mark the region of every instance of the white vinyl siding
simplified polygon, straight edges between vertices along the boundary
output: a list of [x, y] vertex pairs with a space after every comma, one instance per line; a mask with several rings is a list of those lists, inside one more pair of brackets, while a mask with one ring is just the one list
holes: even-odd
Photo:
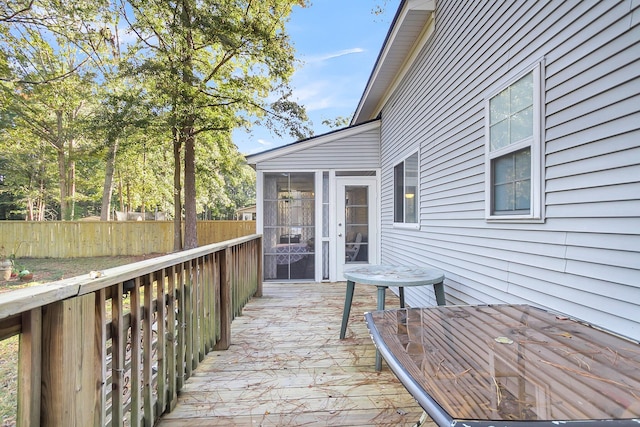
[[[640, 197], [640, 40], [638, 36], [640, 3], [629, 1], [593, 2], [525, 2], [501, 1], [464, 3], [451, 0], [437, 1], [437, 28], [381, 112], [381, 262], [431, 266], [445, 270], [447, 303], [528, 303], [579, 317], [636, 339], [640, 339]], [[487, 222], [485, 200], [485, 98], [499, 84], [544, 57], [544, 66], [541, 159], [544, 164], [540, 189], [544, 222]], [[417, 142], [420, 146], [420, 231], [394, 228], [393, 213], [393, 166], [414, 150]], [[407, 302], [414, 306], [435, 305], [432, 288], [407, 289]]]
[[[341, 132], [336, 132], [333, 138], [322, 137], [326, 142], [313, 145], [309, 148], [305, 148], [306, 141], [299, 143], [301, 149], [260, 162], [255, 166], [260, 170], [289, 170], [322, 169], [367, 170], [373, 170], [379, 168], [380, 164], [379, 147], [379, 126], [372, 129], [369, 125], [367, 130], [354, 134], [350, 133], [348, 137], [341, 137]], [[313, 143], [313, 140], [307, 142]]]

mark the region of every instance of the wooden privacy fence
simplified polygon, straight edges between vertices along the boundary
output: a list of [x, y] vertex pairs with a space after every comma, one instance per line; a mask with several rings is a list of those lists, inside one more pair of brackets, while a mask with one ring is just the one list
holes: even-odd
[[230, 323], [253, 295], [262, 296], [261, 235], [253, 235], [106, 270], [102, 272], [16, 291], [0, 295], [0, 341], [19, 333], [18, 382], [18, 426], [140, 426], [152, 426], [161, 414], [174, 409], [178, 392], [207, 353], [215, 349], [225, 350], [230, 344]]
[[[37, 222], [15, 221], [0, 221], [0, 245], [10, 254], [15, 252], [16, 257], [49, 258], [66, 258], [127, 255], [141, 255], [155, 253], [168, 253], [173, 251], [173, 234], [174, 226], [172, 221], [125, 221], [121, 222], [111, 221], [55, 221]], [[202, 246], [256, 233], [256, 221], [197, 221], [198, 246]]]

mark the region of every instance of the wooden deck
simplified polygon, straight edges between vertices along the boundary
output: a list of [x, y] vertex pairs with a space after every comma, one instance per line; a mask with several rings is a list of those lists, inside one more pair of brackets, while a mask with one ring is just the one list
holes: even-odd
[[[423, 411], [384, 363], [382, 372], [375, 372], [375, 350], [364, 322], [363, 313], [376, 307], [376, 287], [356, 286], [347, 335], [344, 340], [338, 339], [346, 287], [344, 282], [335, 284], [311, 283], [264, 284], [264, 297], [252, 299], [232, 325], [232, 345], [228, 350], [210, 353], [186, 383], [174, 411], [162, 417], [157, 426], [162, 427], [187, 426], [296, 426], [306, 425], [345, 426], [412, 426], [420, 417]], [[390, 292], [387, 297], [387, 308], [398, 306], [398, 299]]]

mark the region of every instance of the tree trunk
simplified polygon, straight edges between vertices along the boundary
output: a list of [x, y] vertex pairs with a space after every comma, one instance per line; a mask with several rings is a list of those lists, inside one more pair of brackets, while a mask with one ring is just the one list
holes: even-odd
[[110, 146], [107, 161], [105, 175], [105, 179], [103, 187], [103, 193], [101, 209], [101, 221], [109, 221], [110, 219], [112, 194], [113, 190], [113, 182], [115, 169], [115, 165], [118, 146], [118, 140], [116, 139]]
[[146, 220], [146, 190], [147, 192], [146, 183], [146, 144], [144, 145], [143, 156], [142, 181], [141, 207], [141, 211], [143, 220]]
[[180, 251], [182, 248], [182, 214], [181, 191], [182, 191], [181, 184], [181, 140], [175, 127], [174, 126], [173, 133], [174, 167], [174, 251]]
[[190, 249], [198, 246], [197, 237], [196, 185], [195, 158], [195, 135], [194, 131], [195, 121], [193, 110], [193, 97], [187, 88], [192, 89], [194, 85], [194, 74], [192, 56], [195, 50], [192, 32], [192, 5], [190, 0], [182, 0], [181, 24], [185, 32], [185, 54], [182, 63], [182, 81], [184, 88], [180, 100], [184, 111], [190, 111], [180, 120], [180, 138], [184, 140], [185, 153], [184, 158], [185, 165], [184, 172], [184, 192], [185, 226], [184, 249]]
[[123, 183], [121, 175], [119, 173], [119, 207], [121, 212], [123, 212], [125, 211], [124, 204], [124, 200]]
[[66, 179], [67, 177], [66, 162], [64, 150], [64, 143], [62, 139], [63, 129], [63, 115], [62, 111], [56, 111], [57, 121], [57, 139], [56, 143], [58, 168], [58, 179], [60, 195], [60, 214], [59, 218], [62, 220], [66, 219], [68, 215], [68, 204], [67, 184]]
[[185, 144], [185, 170], [184, 187], [185, 199], [184, 203], [185, 209], [185, 240], [184, 249], [191, 249], [198, 246], [197, 237], [197, 222], [196, 199], [196, 183], [195, 160], [195, 139], [192, 119], [190, 119], [187, 128], [183, 130], [186, 139]]
[[[67, 184], [68, 182], [68, 216], [67, 220], [73, 220], [75, 217], [75, 207], [76, 179], [75, 181], [76, 175], [75, 160], [72, 159], [73, 153], [69, 152], [69, 161], [68, 170], [69, 174]], [[70, 143], [70, 150], [72, 149], [72, 143]]]
[[46, 198], [45, 197], [45, 168], [44, 163], [41, 162], [40, 167], [40, 172], [39, 176], [40, 178], [39, 187], [38, 206], [38, 210], [37, 221], [44, 221], [45, 215], [45, 206], [46, 208], [45, 202]]
[[28, 196], [27, 201], [27, 220], [29, 221], [33, 221], [34, 219], [34, 202], [32, 198]]
[[131, 191], [130, 190], [130, 183], [131, 182], [127, 181], [126, 186], [126, 196], [127, 200], [125, 212], [129, 212], [132, 211]]

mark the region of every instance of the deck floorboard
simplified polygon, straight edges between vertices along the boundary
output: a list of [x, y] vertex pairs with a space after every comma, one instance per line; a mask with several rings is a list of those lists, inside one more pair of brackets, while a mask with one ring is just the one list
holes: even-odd
[[[252, 299], [232, 324], [231, 346], [228, 350], [209, 353], [182, 389], [175, 409], [161, 418], [157, 427], [187, 426], [413, 426], [423, 411], [385, 364], [381, 372], [375, 372], [375, 349], [364, 322], [363, 313], [376, 308], [376, 287], [357, 285], [345, 340], [338, 339], [346, 288], [345, 283], [267, 283], [263, 287], [263, 297]], [[387, 296], [387, 307], [398, 306], [398, 298], [389, 292]]]

